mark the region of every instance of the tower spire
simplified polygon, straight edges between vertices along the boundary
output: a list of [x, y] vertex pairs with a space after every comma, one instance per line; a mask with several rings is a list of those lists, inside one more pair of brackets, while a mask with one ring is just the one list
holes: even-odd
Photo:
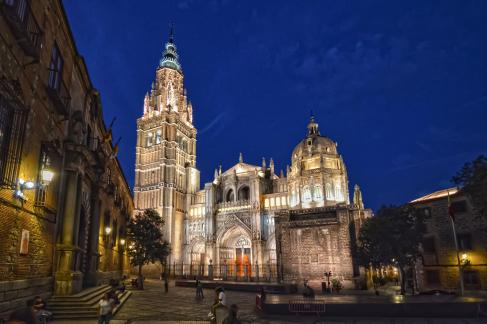
[[174, 26], [173, 22], [170, 26], [169, 37], [168, 41], [165, 45], [165, 49], [163, 53], [162, 57], [159, 63], [159, 68], [167, 67], [178, 71], [182, 73], [182, 69], [180, 64], [176, 46], [174, 42]]

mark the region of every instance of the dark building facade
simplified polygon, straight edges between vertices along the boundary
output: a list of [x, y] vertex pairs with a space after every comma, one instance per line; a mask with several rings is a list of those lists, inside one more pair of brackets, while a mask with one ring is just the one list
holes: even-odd
[[26, 300], [35, 295], [47, 297], [52, 294], [67, 295], [121, 276], [127, 267], [127, 259], [123, 248], [126, 222], [133, 209], [132, 197], [116, 156], [118, 148], [112, 144], [111, 130], [106, 128], [103, 118], [100, 95], [92, 84], [84, 61], [77, 50], [61, 1], [46, 1], [8, 0], [0, 3], [0, 241], [0, 313], [25, 305]]

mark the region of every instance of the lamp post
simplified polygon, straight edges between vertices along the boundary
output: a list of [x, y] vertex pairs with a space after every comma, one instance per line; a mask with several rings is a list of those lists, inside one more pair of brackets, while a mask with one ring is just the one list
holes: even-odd
[[108, 226], [107, 227], [106, 226], [104, 230], [105, 232], [105, 242], [108, 244], [110, 236], [111, 231], [112, 233], [112, 228]]
[[44, 188], [48, 186], [52, 181], [54, 177], [54, 172], [47, 168], [45, 168], [40, 171], [40, 183], [35, 183], [34, 181], [26, 180], [20, 177], [17, 182], [17, 187], [14, 193], [14, 197], [20, 199], [22, 202], [28, 200], [25, 196], [24, 191], [38, 188]]
[[451, 225], [455, 248], [457, 263], [459, 274], [460, 292], [460, 296], [464, 296], [464, 287], [463, 272], [463, 268], [460, 257], [458, 242], [455, 225], [454, 216], [454, 211], [451, 205], [450, 193], [447, 190], [448, 211], [450, 215], [449, 219]]

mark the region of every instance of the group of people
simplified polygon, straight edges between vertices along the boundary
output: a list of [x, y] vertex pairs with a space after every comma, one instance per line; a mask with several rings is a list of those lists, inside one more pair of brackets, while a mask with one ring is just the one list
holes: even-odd
[[52, 313], [46, 310], [46, 303], [41, 296], [37, 296], [28, 302], [27, 307], [22, 309], [17, 310], [10, 314], [9, 319], [9, 323], [14, 324], [18, 324], [22, 323], [29, 324], [46, 324], [52, 317]]
[[[238, 312], [238, 307], [236, 304], [232, 304], [229, 308], [227, 304], [225, 289], [222, 287], [217, 287], [215, 290], [215, 299], [210, 311], [209, 316], [210, 320], [214, 323], [231, 324], [239, 324], [241, 323], [237, 316]], [[220, 316], [225, 316], [222, 322], [218, 317]], [[202, 284], [200, 289], [201, 296], [203, 294], [202, 289]], [[199, 284], [202, 282], [198, 280]]]

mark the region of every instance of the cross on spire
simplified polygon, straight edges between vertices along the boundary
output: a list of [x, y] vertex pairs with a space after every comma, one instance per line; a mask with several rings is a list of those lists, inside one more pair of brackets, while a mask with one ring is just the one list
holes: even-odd
[[170, 43], [174, 43], [174, 32], [175, 28], [174, 26], [174, 22], [171, 22], [170, 24], [169, 41]]

